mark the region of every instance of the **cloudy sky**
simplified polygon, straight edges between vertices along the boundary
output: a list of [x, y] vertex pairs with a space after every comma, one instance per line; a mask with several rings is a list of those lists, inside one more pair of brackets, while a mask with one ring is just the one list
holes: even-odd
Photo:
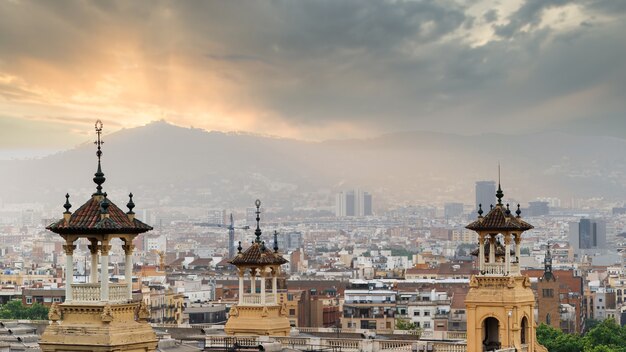
[[626, 137], [626, 1], [612, 0], [390, 1], [338, 0], [290, 1], [46, 1], [0, 0], [0, 151], [68, 148], [89, 138], [95, 118], [103, 119], [108, 130], [138, 126], [161, 118], [178, 125], [225, 131], [243, 131], [309, 140], [374, 136], [386, 132], [413, 130], [447, 131], [465, 134], [485, 132], [521, 133], [547, 131], [561, 131]]

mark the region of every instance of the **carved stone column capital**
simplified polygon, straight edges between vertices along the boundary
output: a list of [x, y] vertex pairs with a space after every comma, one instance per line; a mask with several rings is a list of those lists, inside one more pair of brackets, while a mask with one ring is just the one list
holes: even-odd
[[107, 244], [101, 244], [100, 247], [101, 255], [106, 256], [108, 256], [112, 246]]
[[126, 244], [122, 245], [122, 249], [123, 248], [126, 255], [132, 255], [133, 252], [135, 248], [135, 244], [134, 246], [131, 242], [130, 244]]
[[97, 241], [92, 241], [90, 245], [88, 245], [88, 249], [89, 249], [91, 254], [93, 255], [97, 255], [99, 250], [100, 250], [100, 246], [97, 243]]
[[74, 250], [76, 249], [76, 245], [71, 244], [67, 244], [63, 245], [63, 247], [64, 250], [66, 255], [73, 255]]

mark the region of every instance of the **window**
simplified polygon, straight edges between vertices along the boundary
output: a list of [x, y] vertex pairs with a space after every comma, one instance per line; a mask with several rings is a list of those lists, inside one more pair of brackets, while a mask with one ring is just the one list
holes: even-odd
[[424, 316], [430, 316], [430, 311], [424, 311]]
[[414, 316], [420, 316], [420, 311], [414, 311]]
[[293, 316], [294, 315], [296, 314], [295, 309], [289, 309], [289, 315]]
[[424, 326], [422, 326], [426, 329], [429, 329], [430, 327], [430, 322], [424, 322]]
[[542, 289], [542, 293], [543, 297], [553, 297], [554, 294], [553, 289]]
[[26, 304], [32, 304], [32, 297], [26, 297]]
[[53, 303], [54, 302], [58, 303], [61, 302], [61, 298], [59, 297], [54, 297], [53, 299]]
[[603, 301], [602, 298], [599, 298], [599, 302], [602, 302]]

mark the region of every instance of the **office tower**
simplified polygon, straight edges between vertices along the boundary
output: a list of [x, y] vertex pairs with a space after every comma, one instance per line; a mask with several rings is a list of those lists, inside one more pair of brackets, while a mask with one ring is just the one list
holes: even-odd
[[546, 201], [532, 201], [534, 202], [529, 202], [528, 215], [531, 216], [539, 216], [548, 215], [549, 213], [549, 203]]
[[495, 205], [496, 186], [495, 181], [477, 181], [475, 187], [475, 194], [476, 200], [475, 207], [476, 211], [481, 203], [482, 205], [483, 211], [488, 211], [490, 206], [491, 205]]
[[337, 217], [355, 217], [370, 216], [373, 214], [372, 209], [372, 195], [369, 193], [357, 189], [357, 190], [342, 191], [336, 195], [335, 213]]
[[606, 224], [603, 220], [595, 219], [582, 219], [578, 222], [571, 222], [569, 228], [569, 241], [575, 252], [578, 254], [586, 250], [590, 250], [594, 251], [607, 249], [606, 238]]

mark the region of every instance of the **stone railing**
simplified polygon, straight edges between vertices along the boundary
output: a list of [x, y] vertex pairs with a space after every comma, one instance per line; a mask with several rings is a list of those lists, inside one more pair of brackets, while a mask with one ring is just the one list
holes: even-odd
[[465, 343], [461, 344], [460, 343], [456, 344], [450, 343], [433, 343], [433, 352], [466, 352], [467, 350], [467, 346]]
[[494, 351], [497, 352], [516, 352], [516, 348], [514, 347], [510, 347], [508, 348], [504, 348], [496, 350]]
[[[100, 288], [101, 288], [99, 283], [90, 283], [84, 284], [71, 284], [73, 302], [100, 302], [101, 300]], [[111, 283], [109, 286], [109, 302], [126, 302], [128, 299], [128, 293], [126, 284], [121, 284]]]
[[261, 303], [261, 298], [260, 294], [244, 294], [242, 298], [242, 302], [243, 304], [260, 305]]
[[522, 344], [520, 347], [520, 348], [519, 352], [527, 352], [528, 350], [528, 344]]
[[[256, 293], [252, 294], [247, 293], [243, 295], [242, 299], [242, 303], [246, 305], [260, 305], [262, 304], [261, 299], [261, 295]], [[274, 294], [272, 293], [266, 293], [265, 298], [265, 304], [274, 304]]]
[[463, 340], [467, 339], [467, 333], [462, 331], [448, 331], [446, 334], [447, 339], [453, 340], [460, 339], [458, 340]]
[[505, 267], [504, 263], [484, 263], [483, 269], [484, 275], [505, 275]]

